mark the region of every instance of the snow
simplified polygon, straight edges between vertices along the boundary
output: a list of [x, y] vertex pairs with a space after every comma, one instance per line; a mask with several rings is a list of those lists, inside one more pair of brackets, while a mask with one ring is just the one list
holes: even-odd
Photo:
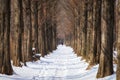
[[113, 51], [113, 58], [117, 59], [117, 51]]
[[[99, 65], [97, 65], [93, 67], [91, 68], [93, 69], [87, 70], [86, 69], [88, 65], [89, 64], [84, 61], [86, 60], [81, 60], [81, 57], [79, 57], [75, 54], [73, 49], [71, 47], [63, 45], [59, 45], [56, 50], [55, 50], [51, 53], [47, 55], [44, 57], [40, 57], [40, 60], [32, 62], [27, 62], [26, 65], [28, 66], [17, 67], [13, 66], [14, 74], [11, 76], [6, 75], [2, 74], [0, 74], [0, 80], [97, 80], [96, 76], [98, 68]], [[112, 75], [104, 78], [98, 79], [99, 80], [116, 80], [116, 74], [115, 73]], [[116, 66], [114, 63], [114, 71], [116, 71]]]
[[41, 54], [40, 53], [36, 53], [35, 56], [41, 56]]
[[36, 49], [33, 47], [32, 50], [33, 51]]

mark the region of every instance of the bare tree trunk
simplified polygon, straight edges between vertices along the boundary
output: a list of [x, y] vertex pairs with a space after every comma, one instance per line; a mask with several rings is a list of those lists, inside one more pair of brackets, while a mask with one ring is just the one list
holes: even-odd
[[118, 36], [117, 43], [118, 54], [117, 58], [118, 62], [117, 60], [117, 74], [116, 72], [117, 78], [116, 76], [117, 80], [120, 80], [120, 74], [119, 76], [120, 72], [120, 0], [116, 1], [117, 6], [116, 4], [116, 11], [117, 9], [116, 14], [116, 24], [118, 32], [117, 36], [118, 34], [117, 38]]
[[11, 67], [10, 53], [10, 0], [3, 0], [5, 1], [1, 0], [3, 1], [0, 0], [1, 4], [0, 2], [1, 13], [0, 20], [1, 18], [0, 25], [0, 43], [2, 43], [0, 47], [0, 58], [1, 56], [0, 61], [1, 62], [0, 65], [1, 70], [0, 68], [0, 73], [9, 75], [13, 74], [12, 65]]
[[3, 5], [2, 0], [0, 0], [0, 74], [2, 71], [2, 67], [1, 69], [3, 62], [2, 64], [3, 56], [2, 58], [3, 55], [3, 51], [2, 53], [3, 49], [3, 32], [2, 19], [2, 12], [3, 14], [2, 9], [3, 6], [1, 5]]
[[88, 55], [87, 51], [88, 53], [87, 44], [87, 35], [88, 31], [87, 33], [88, 23], [88, 0], [86, 0], [85, 3], [85, 9], [84, 16], [85, 18], [83, 30], [84, 38], [84, 43], [83, 48], [84, 46], [83, 51], [83, 56], [86, 60], [87, 58], [87, 53]]
[[93, 0], [88, 0], [88, 4], [87, 8], [88, 12], [88, 18], [87, 16], [88, 21], [87, 25], [88, 23], [87, 28], [87, 40], [86, 44], [87, 42], [87, 47], [86, 52], [87, 50], [87, 56], [86, 54], [87, 58], [86, 60], [89, 61], [91, 57], [91, 55], [93, 52], [93, 31], [92, 33], [93, 29]]
[[21, 12], [20, 8], [21, 8], [20, 4], [21, 0], [17, 0], [13, 1], [12, 11], [12, 15], [14, 15], [13, 20], [15, 22], [12, 23], [14, 27], [13, 30], [14, 28], [14, 34], [10, 36], [14, 36], [13, 37], [12, 41], [13, 40], [12, 44], [13, 42], [12, 46], [13, 44], [13, 57], [14, 55], [13, 60], [13, 65], [18, 66], [20, 66], [20, 62], [22, 59], [22, 51], [21, 53], [22, 49], [22, 44], [21, 46], [22, 39], [22, 33], [21, 20]]
[[85, 13], [85, 0], [81, 3], [81, 18], [80, 16], [81, 20], [80, 26], [81, 28], [81, 54], [83, 57], [84, 53], [84, 39], [85, 41], [84, 34], [84, 29], [85, 17], [83, 16]]
[[38, 1], [36, 1], [32, 0], [31, 3], [31, 8], [32, 14], [31, 12], [32, 18], [32, 44], [33, 46], [32, 47], [36, 48], [36, 52], [38, 53], [39, 52], [38, 43]]
[[102, 10], [103, 8], [102, 17], [102, 38], [101, 36], [102, 40], [101, 43], [101, 47], [100, 62], [99, 67], [97, 75], [97, 78], [99, 78], [107, 76], [113, 74], [113, 37], [114, 25], [115, 27], [114, 22], [114, 2], [116, 1], [112, 0], [103, 0], [103, 5]]
[[43, 9], [42, 2], [43, 1], [39, 1], [38, 4], [38, 36], [39, 34], [38, 39], [38, 48], [41, 55], [42, 51], [42, 29], [41, 28], [43, 20], [43, 14], [42, 7]]
[[101, 49], [101, 6], [102, 2], [101, 4], [102, 1], [100, 0], [99, 1], [95, 1], [94, 5], [95, 3], [95, 18], [94, 27], [95, 25], [94, 30], [94, 43], [93, 52], [90, 65], [93, 65], [99, 63], [99, 57]]
[[24, 31], [23, 44], [23, 48], [22, 49], [24, 54], [24, 58], [25, 62], [27, 61], [31, 61], [32, 59], [32, 55], [33, 57], [32, 52], [32, 30], [31, 17], [31, 1], [29, 0], [23, 0], [23, 8], [24, 12], [23, 10], [24, 24]]

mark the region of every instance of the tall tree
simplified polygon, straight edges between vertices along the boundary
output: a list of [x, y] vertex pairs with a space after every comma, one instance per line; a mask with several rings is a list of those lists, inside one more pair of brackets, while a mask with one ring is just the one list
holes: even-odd
[[38, 39], [38, 48], [41, 54], [43, 52], [43, 48], [42, 50], [43, 45], [41, 44], [43, 44], [42, 41], [42, 23], [44, 22], [44, 18], [43, 14], [44, 16], [43, 9], [43, 1], [41, 0], [39, 1], [38, 2], [38, 36], [39, 34]]
[[82, 57], [84, 54], [84, 39], [85, 41], [84, 34], [84, 27], [85, 19], [85, 15], [84, 17], [86, 7], [85, 6], [85, 0], [83, 0], [81, 3], [81, 7], [80, 10], [81, 8], [80, 12], [81, 10], [80, 14], [81, 13], [80, 17], [81, 21], [80, 19], [81, 23], [80, 21], [81, 34], [80, 32], [81, 36], [81, 40], [79, 41], [81, 41], [80, 46], [81, 44], [81, 52], [80, 50]]
[[2, 69], [1, 66], [2, 68], [2, 55], [3, 55], [2, 50], [3, 46], [2, 48], [3, 43], [2, 38], [3, 40], [3, 33], [2, 20], [2, 3], [1, 5], [2, 1], [3, 0], [0, 0], [0, 74]]
[[113, 38], [114, 24], [114, 2], [116, 1], [112, 0], [103, 0], [102, 5], [103, 3], [102, 10], [103, 8], [102, 13], [102, 27], [101, 31], [102, 29], [102, 33], [101, 37], [102, 35], [101, 39], [102, 37], [101, 41], [102, 39], [101, 44], [101, 49], [100, 60], [99, 67], [97, 75], [97, 78], [99, 78], [107, 76], [113, 74], [113, 54], [112, 56], [113, 50]]
[[84, 17], [85, 17], [84, 22], [83, 33], [84, 37], [83, 40], [84, 38], [83, 45], [83, 57], [87, 59], [88, 50], [87, 47], [87, 38], [88, 30], [87, 32], [88, 24], [88, 0], [85, 0], [84, 3], [85, 6], [84, 7], [85, 11], [84, 9]]
[[24, 62], [29, 61], [33, 60], [32, 59], [33, 54], [32, 53], [32, 29], [31, 16], [31, 0], [24, 0], [22, 1], [23, 5], [23, 14], [24, 28], [23, 27], [24, 30], [23, 35], [24, 33], [23, 38], [23, 42], [22, 40], [23, 47], [22, 45], [22, 50], [24, 61]]
[[11, 75], [13, 72], [11, 64], [10, 55], [10, 0], [0, 0], [0, 9], [1, 7], [0, 15], [1, 13], [0, 18], [0, 73], [5, 74]]
[[120, 80], [120, 74], [119, 76], [120, 72], [120, 0], [116, 1], [117, 6], [116, 4], [116, 24], [118, 32], [117, 35], [118, 35], [117, 38], [118, 36], [117, 43], [118, 55], [117, 60], [118, 58], [117, 71], [117, 80]]
[[86, 41], [87, 45], [87, 49], [86, 47], [87, 55], [86, 54], [87, 58], [86, 60], [89, 61], [91, 57], [92, 56], [88, 56], [91, 55], [93, 52], [93, 15], [94, 17], [93, 12], [93, 2], [95, 1], [91, 0], [88, 0], [88, 5], [87, 8], [88, 12], [87, 16], [88, 14], [87, 18], [88, 22], [87, 25], [88, 23], [87, 28], [87, 43]]
[[94, 18], [95, 22], [94, 20], [94, 31], [93, 29], [94, 33], [94, 37], [93, 39], [94, 43], [93, 48], [93, 53], [91, 57], [91, 60], [90, 65], [93, 65], [99, 63], [99, 57], [101, 49], [101, 8], [102, 0], [98, 0], [100, 1], [97, 0], [95, 1], [94, 2], [94, 13], [95, 11], [94, 16], [95, 14]]
[[33, 46], [32, 47], [36, 48], [36, 52], [40, 51], [39, 50], [38, 45], [38, 1], [32, 0], [31, 3], [31, 9], [32, 23], [32, 42]]
[[24, 27], [20, 25], [22, 25], [21, 18], [22, 17], [21, 12], [21, 6], [22, 8], [21, 4], [22, 4], [21, 0], [14, 0], [11, 2], [12, 4], [11, 3], [12, 7], [12, 21], [13, 19], [12, 27], [14, 27], [10, 29], [13, 29], [13, 32], [11, 32], [15, 34], [11, 34], [12, 38], [12, 43], [11, 41], [12, 45], [11, 47], [14, 48], [12, 50], [12, 52], [13, 56], [12, 54], [13, 60], [13, 65], [18, 66], [20, 66], [20, 62], [22, 59], [22, 44], [21, 46], [22, 42], [21, 43], [22, 39], [22, 27]]

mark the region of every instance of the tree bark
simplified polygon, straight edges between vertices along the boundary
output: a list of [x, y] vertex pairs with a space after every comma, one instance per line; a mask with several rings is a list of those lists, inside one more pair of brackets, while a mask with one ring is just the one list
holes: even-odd
[[14, 55], [13, 60], [13, 65], [18, 66], [22, 65], [20, 63], [20, 62], [22, 59], [22, 51], [21, 53], [22, 49], [22, 44], [21, 46], [22, 42], [22, 28], [21, 24], [22, 26], [21, 21], [21, 16], [22, 18], [21, 11], [21, 0], [14, 0], [12, 3], [12, 16], [15, 16], [11, 19], [13, 19], [13, 23], [12, 23], [14, 27], [15, 28], [10, 28], [15, 30], [13, 30], [14, 32], [13, 31], [14, 34], [10, 36], [13, 36], [12, 43], [13, 48], [12, 46], [13, 50], [12, 48], [13, 53], [13, 57]]
[[36, 54], [37, 53], [39, 52], [38, 43], [38, 1], [36, 1], [32, 0], [31, 3], [31, 10], [32, 14], [31, 12], [32, 20], [32, 48], [33, 46], [36, 50]]
[[95, 18], [94, 27], [95, 25], [93, 32], [94, 30], [94, 39], [93, 37], [94, 43], [93, 48], [93, 52], [91, 60], [90, 65], [94, 65], [98, 63], [99, 63], [99, 59], [101, 48], [101, 7], [102, 1], [100, 0], [99, 1], [95, 1], [94, 5], [95, 3], [95, 15], [94, 20]]
[[13, 74], [13, 70], [11, 65], [10, 54], [10, 0], [0, 0], [0, 7], [1, 9], [0, 14], [1, 12], [0, 20], [1, 18], [0, 25], [0, 43], [3, 43], [1, 44], [0, 45], [0, 58], [1, 56], [0, 61], [1, 62], [0, 65], [1, 70], [0, 68], [0, 73], [4, 74], [11, 75]]
[[24, 30], [23, 34], [24, 32], [23, 41], [23, 49], [22, 47], [23, 52], [21, 53], [25, 53], [23, 55], [25, 56], [23, 56], [25, 61], [24, 62], [28, 61], [32, 61], [32, 55], [33, 57], [32, 50], [32, 30], [31, 17], [31, 0], [23, 0], [23, 11], [24, 9], [23, 13], [24, 25]]
[[42, 7], [43, 9], [42, 2], [43, 1], [38, 1], [38, 36], [39, 34], [38, 39], [38, 47], [40, 55], [42, 52], [42, 29], [41, 28], [43, 20], [43, 14]]
[[83, 30], [84, 40], [83, 45], [84, 43], [83, 48], [83, 58], [87, 59], [88, 50], [87, 47], [87, 36], [88, 30], [87, 32], [88, 24], [88, 0], [86, 0], [84, 4], [85, 4], [85, 8], [84, 15], [85, 18]]
[[102, 30], [101, 28], [102, 32], [102, 36], [101, 39], [102, 37], [101, 41], [102, 39], [101, 44], [101, 48], [100, 61], [99, 68], [97, 74], [97, 78], [99, 78], [107, 76], [113, 74], [113, 38], [114, 24], [114, 2], [116, 1], [112, 0], [103, 0], [103, 1], [102, 5], [103, 3], [102, 10], [103, 8], [102, 13]]
[[120, 72], [120, 0], [116, 1], [117, 6], [116, 4], [116, 24], [118, 32], [117, 35], [118, 35], [117, 38], [118, 36], [117, 41], [117, 48], [118, 52], [117, 59], [117, 72], [116, 73], [117, 77], [116, 75], [117, 80], [120, 80], [120, 74], [119, 76]]
[[87, 43], [86, 41], [87, 45], [87, 51], [86, 49], [87, 52], [87, 56], [86, 54], [87, 58], [86, 60], [89, 61], [91, 57], [91, 55], [93, 52], [93, 2], [95, 1], [91, 0], [88, 0], [88, 4], [87, 8], [88, 12], [88, 17], [87, 18], [88, 22], [87, 25], [88, 23], [87, 28]]

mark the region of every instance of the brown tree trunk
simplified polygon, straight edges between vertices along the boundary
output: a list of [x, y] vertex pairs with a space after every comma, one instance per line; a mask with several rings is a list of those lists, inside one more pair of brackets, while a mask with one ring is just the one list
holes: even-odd
[[91, 55], [93, 52], [93, 2], [95, 1], [91, 0], [88, 0], [88, 4], [87, 9], [88, 11], [88, 15], [87, 20], [88, 18], [88, 22], [87, 25], [88, 23], [87, 28], [87, 40], [86, 44], [87, 42], [87, 47], [86, 52], [87, 50], [87, 56], [86, 54], [87, 58], [86, 60], [89, 61], [91, 57]]
[[90, 65], [93, 65], [99, 63], [99, 57], [101, 49], [101, 6], [102, 2], [101, 4], [102, 1], [101, 0], [97, 1], [97, 0], [94, 2], [95, 6], [95, 15], [94, 19], [95, 17], [94, 27], [95, 25], [94, 30], [94, 40], [93, 53], [91, 56], [92, 56], [91, 60]]
[[43, 51], [42, 50], [43, 45], [42, 44], [42, 29], [41, 28], [43, 20], [44, 22], [43, 17], [43, 7], [42, 3], [44, 2], [40, 1], [38, 3], [38, 36], [39, 34], [38, 39], [38, 47], [41, 54], [42, 54]]
[[13, 18], [13, 23], [11, 23], [14, 28], [10, 28], [15, 30], [13, 30], [14, 32], [15, 33], [10, 35], [13, 36], [12, 43], [12, 45], [11, 43], [13, 50], [12, 48], [13, 54], [14, 57], [13, 58], [13, 65], [18, 66], [22, 65], [20, 63], [20, 62], [22, 59], [22, 54], [21, 50], [22, 52], [22, 47], [21, 43], [22, 39], [22, 32], [21, 19], [21, 15], [22, 17], [21, 13], [21, 9], [20, 9], [21, 7], [20, 3], [21, 5], [21, 0], [16, 0], [12, 1], [12, 18], [13, 16], [12, 20]]
[[103, 8], [102, 12], [103, 10], [102, 15], [102, 30], [101, 28], [102, 32], [102, 35], [101, 39], [102, 37], [101, 41], [102, 39], [101, 43], [101, 47], [100, 62], [99, 67], [97, 75], [97, 78], [99, 78], [107, 76], [113, 74], [113, 38], [114, 24], [114, 2], [116, 1], [112, 0], [103, 0], [103, 5], [102, 10]]
[[38, 53], [39, 52], [38, 43], [38, 1], [36, 1], [32, 0], [31, 3], [31, 8], [32, 14], [31, 12], [32, 20], [32, 47], [36, 48], [36, 52]]
[[3, 32], [2, 19], [2, 12], [3, 14], [2, 9], [3, 6], [1, 5], [3, 5], [2, 0], [0, 0], [0, 74], [2, 70], [1, 66], [2, 68], [2, 64], [3, 56], [2, 58], [3, 52], [2, 53], [3, 50]]
[[24, 62], [29, 61], [33, 60], [32, 59], [32, 55], [33, 57], [32, 52], [32, 30], [31, 17], [31, 0], [23, 0], [23, 11], [24, 9], [23, 13], [24, 25], [24, 30], [23, 34], [24, 32], [23, 41], [22, 45], [23, 43], [22, 52], [23, 50], [22, 54], [23, 52]]
[[84, 34], [84, 29], [85, 17], [83, 16], [85, 13], [85, 0], [82, 2], [81, 3], [81, 18], [80, 16], [81, 20], [80, 26], [81, 28], [81, 45], [80, 43], [81, 47], [81, 54], [83, 57], [84, 53], [84, 39], [85, 41]]
[[117, 74], [116, 72], [117, 77], [116, 75], [117, 80], [120, 80], [120, 0], [116, 1], [117, 6], [116, 4], [116, 11], [117, 9], [116, 14], [116, 24], [118, 32], [117, 36], [118, 34], [117, 38], [118, 36], [117, 43], [118, 54], [117, 59], [118, 60], [117, 63], [118, 63], [117, 66]]
[[10, 0], [0, 0], [0, 7], [1, 9], [0, 14], [1, 12], [0, 21], [1, 19], [0, 24], [0, 43], [3, 43], [1, 44], [0, 45], [0, 58], [1, 56], [0, 61], [1, 62], [0, 65], [1, 70], [0, 68], [0, 73], [9, 75], [13, 74], [12, 65], [11, 67], [10, 53]]
[[87, 32], [88, 24], [88, 0], [86, 0], [84, 4], [85, 4], [85, 8], [84, 15], [85, 18], [83, 30], [84, 40], [83, 44], [84, 42], [83, 49], [83, 58], [87, 59], [88, 50], [87, 47], [87, 36], [88, 30]]

